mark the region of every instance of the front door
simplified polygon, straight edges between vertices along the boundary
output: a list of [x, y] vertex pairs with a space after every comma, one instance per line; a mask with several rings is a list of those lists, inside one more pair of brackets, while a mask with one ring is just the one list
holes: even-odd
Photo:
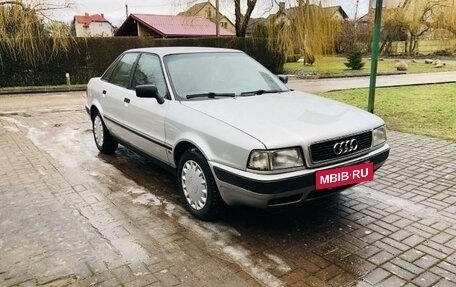
[[166, 100], [163, 104], [159, 104], [155, 98], [137, 98], [134, 92], [124, 102], [122, 114], [122, 120], [129, 129], [130, 127], [129, 142], [141, 150], [165, 163], [168, 163], [168, 153], [172, 148], [166, 143], [165, 126], [165, 119], [167, 110], [169, 106], [168, 94], [168, 90], [159, 57], [153, 54], [143, 53], [138, 60], [133, 74], [131, 88], [132, 92], [138, 85], [148, 84], [157, 86], [158, 94]]

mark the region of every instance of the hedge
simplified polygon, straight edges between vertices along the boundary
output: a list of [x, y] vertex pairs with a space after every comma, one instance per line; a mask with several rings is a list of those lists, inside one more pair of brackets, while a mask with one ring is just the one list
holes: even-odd
[[251, 38], [205, 38], [183, 39], [157, 39], [146, 37], [114, 37], [112, 38], [96, 38], [76, 39], [70, 50], [56, 55], [50, 55], [45, 62], [39, 65], [32, 66], [19, 59], [15, 59], [10, 57], [0, 49], [1, 66], [0, 71], [0, 87], [51, 85], [60, 85], [66, 83], [65, 73], [70, 74], [72, 84], [86, 84], [91, 77], [100, 76], [119, 54], [128, 49], [144, 47], [183, 46], [197, 46], [231, 48], [244, 51], [275, 73], [282, 73], [285, 55], [277, 51], [271, 51], [268, 47], [267, 39]]

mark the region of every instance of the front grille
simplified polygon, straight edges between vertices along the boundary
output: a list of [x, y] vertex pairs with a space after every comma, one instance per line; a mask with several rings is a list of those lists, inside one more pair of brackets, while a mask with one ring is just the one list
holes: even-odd
[[[372, 143], [372, 132], [368, 131], [360, 134], [334, 139], [323, 142], [312, 144], [310, 148], [311, 159], [314, 164], [325, 161], [329, 161], [334, 160], [348, 156], [354, 153], [358, 153], [362, 151], [370, 148]], [[358, 148], [354, 151], [349, 152], [338, 155], [335, 154], [334, 149], [334, 145], [337, 143], [349, 140], [353, 140], [351, 139], [356, 139], [358, 144]]]

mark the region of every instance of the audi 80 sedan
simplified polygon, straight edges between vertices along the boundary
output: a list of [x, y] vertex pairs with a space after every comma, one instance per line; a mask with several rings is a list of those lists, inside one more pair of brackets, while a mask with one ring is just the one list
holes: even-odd
[[384, 121], [376, 116], [354, 107], [314, 95], [289, 89], [286, 85], [288, 77], [275, 75], [243, 52], [229, 49], [185, 47], [130, 49], [119, 56], [100, 78], [92, 78], [88, 84], [86, 109], [92, 121], [95, 144], [101, 153], [114, 153], [119, 143], [151, 158], [177, 174], [178, 186], [188, 210], [196, 217], [206, 220], [215, 219], [227, 205], [245, 205], [257, 207], [278, 207], [315, 199], [372, 179], [374, 172], [383, 165], [389, 154]]

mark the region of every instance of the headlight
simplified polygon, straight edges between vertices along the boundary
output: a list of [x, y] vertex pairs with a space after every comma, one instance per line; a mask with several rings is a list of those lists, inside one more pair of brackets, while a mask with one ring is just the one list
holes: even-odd
[[269, 152], [265, 151], [253, 151], [250, 155], [248, 166], [248, 168], [259, 170], [263, 171], [270, 170]]
[[373, 131], [372, 146], [374, 147], [383, 144], [386, 140], [387, 139], [386, 132], [386, 128], [385, 126], [381, 126], [381, 127], [374, 129]]
[[248, 164], [248, 168], [256, 170], [265, 171], [279, 170], [291, 168], [299, 167], [303, 166], [303, 159], [301, 151], [299, 148], [291, 148], [289, 149], [285, 149], [265, 151], [261, 150], [252, 151], [249, 158]]

